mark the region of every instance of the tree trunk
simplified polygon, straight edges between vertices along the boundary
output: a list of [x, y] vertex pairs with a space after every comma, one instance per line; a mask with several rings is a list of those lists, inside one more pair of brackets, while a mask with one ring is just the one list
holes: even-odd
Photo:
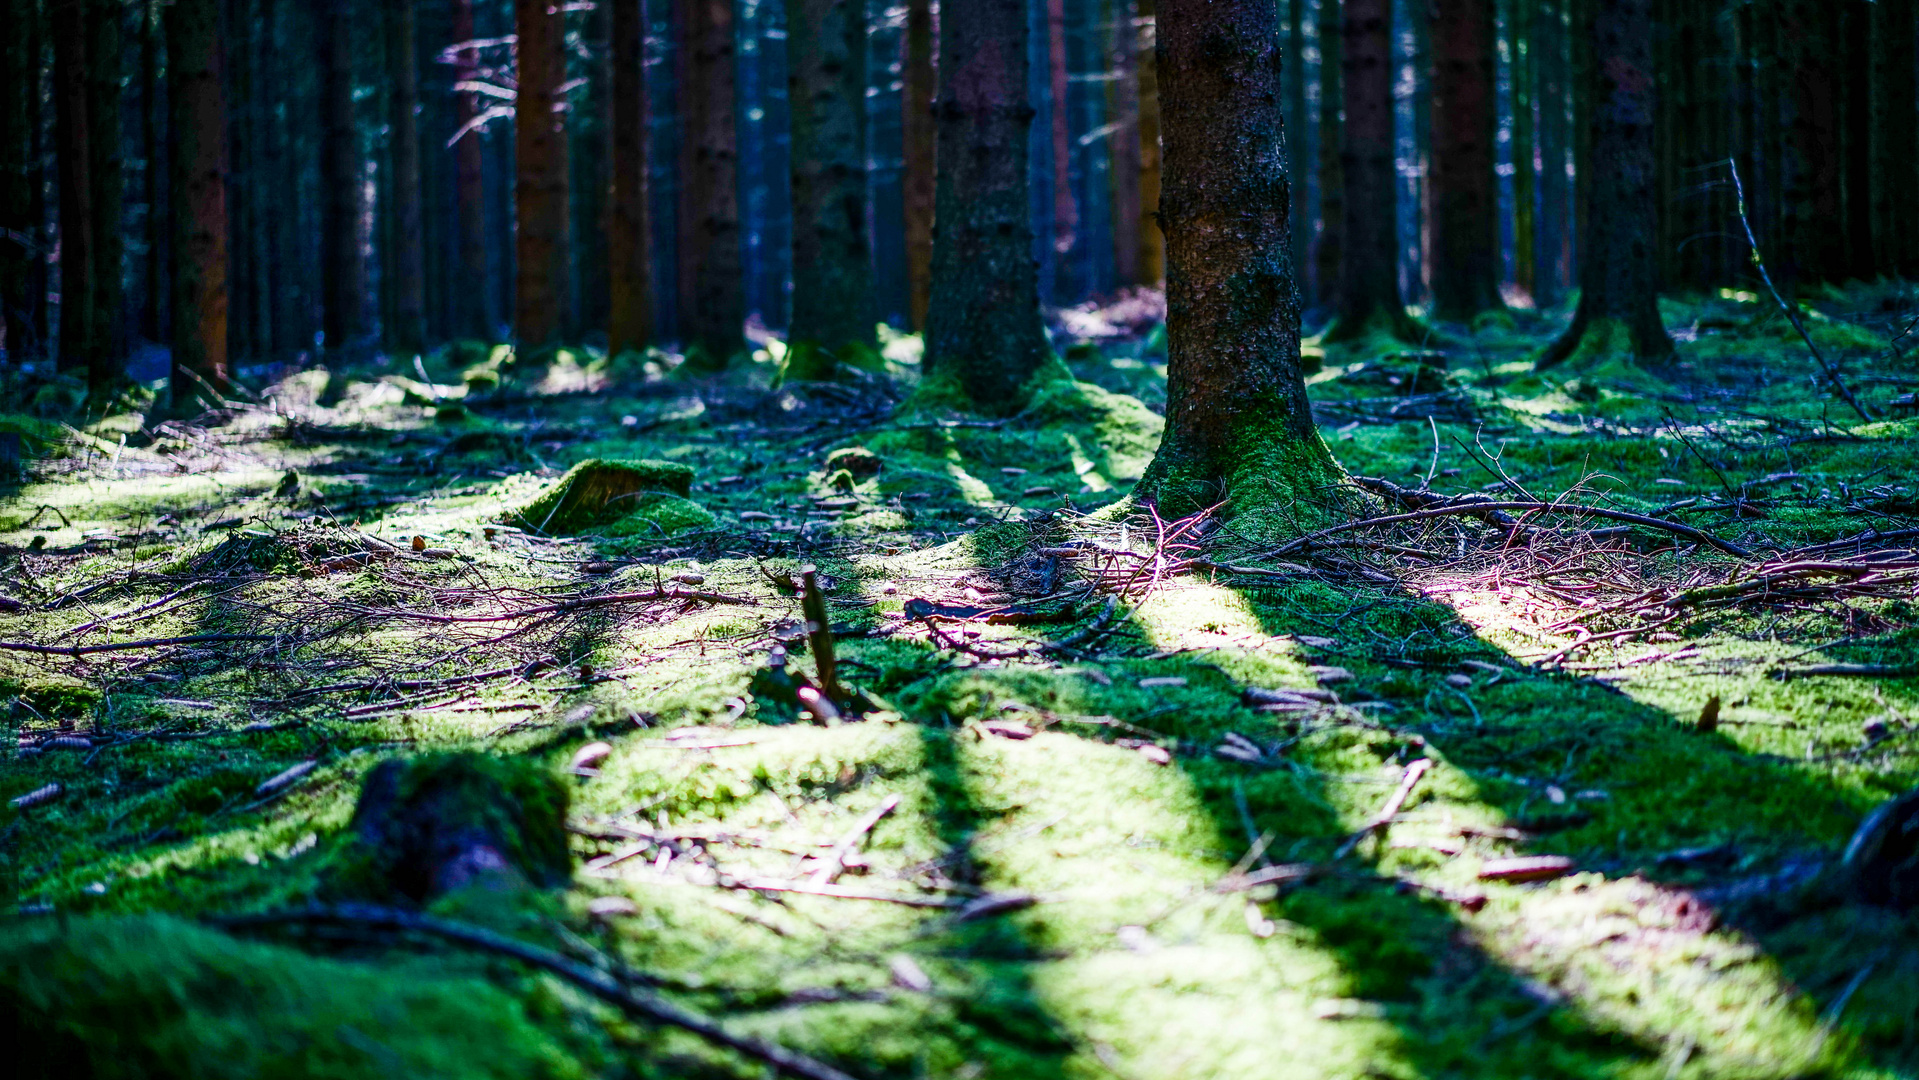
[[32, 191], [37, 175], [32, 150], [34, 139], [29, 123], [31, 100], [38, 96], [41, 65], [37, 50], [38, 4], [33, 0], [0, 0], [0, 20], [11, 30], [0, 42], [0, 352], [15, 362], [26, 358], [29, 349], [37, 344], [31, 328], [30, 267], [39, 229], [32, 217]]
[[[457, 326], [459, 334], [479, 340], [491, 340], [499, 322], [488, 259], [482, 135], [469, 127], [484, 109], [477, 93], [461, 92], [455, 96], [455, 117], [460, 135], [454, 147], [457, 227], [460, 276], [466, 287], [456, 290]], [[473, 0], [455, 0], [451, 36], [456, 44], [475, 40]], [[456, 81], [473, 81], [477, 76], [478, 52], [470, 48], [457, 51]]]
[[1569, 253], [1570, 189], [1567, 176], [1567, 136], [1566, 57], [1563, 21], [1563, 0], [1538, 0], [1540, 8], [1532, 44], [1538, 70], [1539, 151], [1542, 163], [1539, 185], [1540, 212], [1536, 240], [1534, 303], [1540, 310], [1559, 304], [1568, 278]]
[[1873, 98], [1872, 199], [1873, 229], [1881, 242], [1881, 266], [1887, 273], [1904, 277], [1919, 273], [1919, 166], [1919, 136], [1919, 79], [1915, 78], [1914, 0], [1881, 0], [1873, 6]]
[[1872, 133], [1871, 128], [1871, 65], [1872, 43], [1869, 33], [1871, 12], [1865, 3], [1848, 3], [1840, 9], [1843, 48], [1840, 55], [1852, 59], [1842, 66], [1843, 98], [1842, 116], [1844, 229], [1846, 236], [1845, 279], [1872, 281], [1880, 270], [1876, 250], [1879, 245], [1872, 231], [1871, 196]]
[[1298, 294], [1293, 281], [1288, 230], [1289, 201], [1276, 6], [1268, 0], [1166, 0], [1159, 52], [1166, 133], [1166, 185], [1160, 207], [1168, 253], [1168, 371], [1166, 429], [1159, 451], [1139, 486], [1140, 494], [1158, 504], [1162, 515], [1186, 514], [1230, 496], [1239, 515], [1289, 506], [1335, 478], [1338, 472], [1314, 424], [1301, 373]]
[[903, 75], [903, 189], [907, 270], [909, 277], [909, 318], [912, 331], [925, 333], [931, 287], [936, 181], [936, 134], [933, 106], [937, 91], [935, 57], [936, 32], [931, 0], [908, 0]]
[[1137, 35], [1134, 0], [1114, 0], [1110, 7], [1111, 22], [1110, 63], [1112, 80], [1108, 83], [1108, 122], [1113, 126], [1109, 140], [1115, 282], [1122, 287], [1141, 285], [1140, 252], [1142, 228], [1146, 226], [1141, 205]]
[[562, 338], [578, 339], [587, 329], [607, 326], [610, 298], [606, 239], [607, 215], [606, 195], [610, 189], [610, 164], [607, 158], [608, 71], [602, 59], [607, 55], [610, 35], [608, 4], [600, 1], [580, 15], [575, 54], [582, 53], [591, 61], [573, 66], [576, 85], [567, 108], [570, 164], [569, 197], [570, 226], [568, 260], [569, 284], [564, 290]]
[[1563, 336], [1541, 354], [1539, 366], [1629, 353], [1641, 361], [1664, 363], [1675, 351], [1657, 310], [1657, 276], [1654, 248], [1657, 232], [1653, 144], [1654, 95], [1651, 0], [1593, 0], [1593, 23], [1573, 32], [1589, 34], [1593, 44], [1590, 173], [1580, 178], [1587, 191], [1588, 212], [1580, 243], [1580, 302], [1572, 324]]
[[568, 147], [559, 88], [565, 80], [564, 28], [562, 13], [544, 0], [514, 0], [518, 81], [514, 128], [515, 136], [517, 252], [515, 338], [527, 355], [557, 343], [563, 330], [568, 262]]
[[61, 299], [58, 368], [64, 372], [87, 372], [94, 349], [93, 289], [94, 267], [91, 166], [87, 73], [87, 0], [50, 0], [49, 21], [53, 44], [53, 92], [58, 140], [56, 151]]
[[165, 10], [172, 137], [172, 189], [174, 230], [172, 393], [175, 408], [227, 391], [228, 225], [226, 207], [226, 118], [219, 0], [176, 0]]
[[1535, 34], [1533, 29], [1539, 0], [1513, 0], [1508, 10], [1508, 31], [1511, 43], [1512, 131], [1515, 281], [1519, 290], [1532, 297], [1537, 289], [1535, 255], [1536, 233], [1536, 177], [1534, 109], [1536, 63], [1534, 54]]
[[1344, 182], [1342, 252], [1337, 320], [1324, 339], [1329, 343], [1355, 341], [1375, 330], [1413, 341], [1425, 336], [1404, 309], [1399, 289], [1395, 149], [1391, 0], [1345, 0], [1341, 31], [1344, 116], [1341, 143], [1341, 171]]
[[393, 275], [394, 321], [388, 333], [388, 347], [403, 357], [422, 353], [426, 347], [425, 306], [425, 263], [419, 120], [420, 97], [416, 50], [416, 23], [415, 0], [384, 0], [387, 59], [390, 155], [393, 170], [390, 178], [392, 233], [387, 272]]
[[260, 266], [254, 261], [252, 243], [258, 228], [260, 191], [254, 166], [255, 139], [259, 128], [255, 120], [253, 60], [247, 44], [252, 21], [247, 0], [225, 0], [223, 16], [227, 34], [223, 49], [227, 80], [228, 149], [227, 208], [230, 231], [228, 241], [228, 357], [243, 360], [257, 356], [260, 348], [256, 325], [254, 300], [259, 291]]
[[1040, 314], [1037, 272], [1028, 200], [1028, 134], [1035, 113], [1027, 98], [1028, 32], [1023, 0], [970, 0], [943, 8], [940, 41], [941, 90], [936, 112], [939, 167], [932, 286], [927, 328], [926, 371], [985, 412], [1011, 413], [1020, 407], [1027, 384], [1051, 353]]
[[1843, 149], [1841, 108], [1843, 88], [1838, 67], [1838, 7], [1827, 0], [1784, 0], [1779, 7], [1782, 72], [1786, 75], [1793, 108], [1787, 136], [1790, 159], [1785, 200], [1789, 243], [1796, 269], [1795, 280], [1806, 282], [1841, 281], [1846, 275], [1843, 185]]
[[1330, 305], [1338, 299], [1340, 267], [1343, 261], [1344, 183], [1341, 166], [1343, 95], [1341, 68], [1341, 0], [1319, 0], [1317, 31], [1320, 53], [1320, 101], [1317, 155], [1319, 199], [1319, 230], [1313, 253], [1316, 300], [1320, 305]]
[[791, 138], [792, 268], [792, 319], [789, 331], [788, 377], [815, 381], [831, 376], [836, 362], [873, 350], [875, 321], [872, 311], [873, 282], [867, 221], [865, 92], [866, 84], [866, 21], [864, 0], [786, 0], [788, 87]]
[[613, 356], [643, 348], [652, 337], [651, 280], [647, 187], [649, 110], [644, 64], [645, 0], [613, 0], [611, 14], [609, 140], [611, 164], [607, 236], [609, 275], [608, 353]]
[[739, 154], [735, 110], [735, 61], [733, 0], [686, 0], [680, 8], [682, 52], [680, 198], [678, 298], [681, 333], [689, 349], [687, 362], [710, 369], [721, 368], [742, 346], [746, 310], [742, 234], [738, 187]]
[[1289, 213], [1290, 249], [1296, 282], [1305, 275], [1311, 226], [1307, 193], [1309, 189], [1309, 163], [1307, 155], [1306, 38], [1305, 0], [1287, 0], [1287, 49], [1283, 74], [1285, 97], [1284, 119], [1288, 144]]
[[1156, 22], [1157, 0], [1136, 0], [1138, 39], [1138, 73], [1140, 172], [1139, 197], [1142, 210], [1138, 272], [1141, 284], [1158, 285], [1164, 278], [1164, 236], [1157, 219], [1161, 185], [1161, 127], [1157, 77]]
[[1439, 318], [1463, 322], [1486, 310], [1504, 307], [1497, 287], [1501, 274], [1498, 191], [1495, 168], [1497, 110], [1494, 71], [1496, 28], [1494, 0], [1433, 0], [1432, 110], [1433, 146], [1433, 256], [1439, 272], [1433, 277], [1434, 311]]
[[95, 393], [108, 393], [124, 376], [127, 351], [122, 266], [125, 245], [121, 219], [124, 197], [121, 108], [122, 30], [127, 8], [118, 0], [93, 0], [87, 13], [87, 125], [93, 270], [91, 283], [88, 382]]
[[[1071, 145], [1069, 115], [1069, 78], [1066, 43], [1065, 0], [1046, 0], [1046, 11], [1050, 105], [1049, 112], [1052, 163], [1051, 176], [1053, 215], [1052, 248], [1061, 256], [1073, 249], [1077, 233], [1077, 211], [1071, 181]], [[1061, 284], [1072, 279], [1066, 260], [1055, 260], [1054, 292], [1065, 299]]]
[[366, 283], [360, 244], [361, 223], [364, 212], [362, 163], [353, 110], [353, 75], [354, 39], [349, 0], [319, 0], [316, 46], [322, 83], [320, 93], [321, 144], [319, 154], [323, 206], [320, 241], [324, 347], [335, 355], [350, 347], [362, 331]]

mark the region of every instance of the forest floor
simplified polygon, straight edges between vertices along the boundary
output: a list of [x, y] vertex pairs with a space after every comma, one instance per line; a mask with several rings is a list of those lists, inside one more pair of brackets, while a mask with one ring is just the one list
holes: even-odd
[[[1152, 458], [1165, 383], [1154, 335], [1092, 337], [1018, 417], [983, 421], [910, 405], [916, 341], [891, 342], [889, 370], [837, 384], [776, 387], [771, 356], [709, 381], [580, 354], [515, 367], [497, 350], [437, 354], [415, 367], [243, 372], [252, 399], [190, 422], [5, 415], [28, 458], [0, 490], [0, 694], [18, 750], [1, 760], [0, 999], [59, 1019], [64, 1039], [148, 1055], [150, 1075], [759, 1076], [765, 1067], [680, 1030], [636, 1024], [560, 979], [456, 947], [229, 938], [206, 917], [301, 907], [320, 895], [364, 774], [383, 757], [475, 748], [547, 767], [569, 784], [576, 874], [567, 888], [498, 905], [456, 894], [433, 909], [573, 956], [859, 1077], [1892, 1077], [1919, 1073], [1919, 933], [1904, 915], [1848, 901], [1834, 866], [1865, 814], [1919, 781], [1919, 420], [1892, 402], [1919, 384], [1899, 336], [1912, 296], [1864, 287], [1827, 297], [1808, 328], [1879, 420], [1863, 422], [1832, 394], [1790, 326], [1748, 294], [1667, 303], [1680, 363], [1655, 377], [1624, 366], [1533, 373], [1527, 361], [1567, 313], [1488, 318], [1427, 350], [1380, 342], [1321, 355], [1311, 387], [1326, 439], [1349, 471], [1415, 490], [1600, 507], [1682, 527], [1513, 508], [1516, 528], [1457, 513], [1368, 525], [1300, 544], [1209, 518], [1172, 524], [1102, 515]], [[672, 460], [695, 470], [689, 497], [647, 496], [633, 514], [569, 537], [500, 524], [577, 461]], [[791, 576], [805, 562], [822, 573], [841, 677], [869, 696], [866, 718], [827, 727], [793, 713], [767, 656], [783, 644], [792, 674], [813, 672]], [[1079, 334], [1112, 329], [1091, 309], [1065, 316]]]

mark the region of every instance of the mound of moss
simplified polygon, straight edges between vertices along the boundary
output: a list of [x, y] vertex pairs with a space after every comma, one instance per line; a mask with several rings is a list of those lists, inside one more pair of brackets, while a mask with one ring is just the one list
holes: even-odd
[[552, 535], [574, 534], [597, 525], [608, 524], [636, 511], [638, 497], [646, 494], [674, 496], [684, 501], [690, 493], [693, 471], [688, 465], [658, 460], [621, 461], [592, 459], [575, 464], [567, 473], [524, 506], [507, 514], [502, 520], [507, 524]]
[[428, 977], [313, 958], [286, 948], [245, 942], [166, 917], [36, 921], [0, 937], [0, 1031], [17, 1077], [180, 1080], [421, 1077], [570, 1077], [583, 1075], [577, 1065], [536, 1027], [507, 995], [478, 980]]

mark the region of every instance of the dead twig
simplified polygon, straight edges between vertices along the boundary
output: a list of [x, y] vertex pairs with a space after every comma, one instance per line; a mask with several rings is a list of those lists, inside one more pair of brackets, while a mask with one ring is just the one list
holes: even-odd
[[1433, 765], [1429, 758], [1421, 758], [1407, 764], [1398, 787], [1382, 806], [1380, 810], [1367, 824], [1347, 838], [1333, 854], [1332, 861], [1337, 862], [1345, 857], [1367, 836], [1387, 826], [1401, 809], [1420, 779]]

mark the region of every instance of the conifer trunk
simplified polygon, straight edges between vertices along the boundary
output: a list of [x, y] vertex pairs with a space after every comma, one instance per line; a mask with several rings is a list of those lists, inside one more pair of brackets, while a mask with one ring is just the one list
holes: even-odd
[[866, 203], [866, 24], [864, 0], [786, 0], [788, 85], [791, 136], [792, 296], [788, 375], [797, 379], [824, 379], [832, 373], [836, 361], [873, 348], [872, 277]]
[[93, 317], [94, 238], [91, 167], [87, 73], [87, 0], [49, 0], [49, 24], [53, 45], [53, 93], [57, 138], [56, 163], [59, 238], [60, 306], [58, 370], [86, 373], [95, 347], [91, 339], [95, 324]]
[[1580, 239], [1580, 303], [1570, 328], [1538, 358], [1542, 367], [1577, 357], [1629, 354], [1644, 362], [1664, 363], [1674, 350], [1658, 314], [1655, 250], [1657, 231], [1653, 142], [1654, 95], [1651, 0], [1592, 0], [1590, 27], [1575, 27], [1574, 33], [1588, 33], [1593, 44], [1590, 172], [1580, 178], [1587, 193], [1587, 217]]
[[[1067, 62], [1065, 0], [1045, 0], [1046, 8], [1050, 135], [1051, 139], [1053, 224], [1052, 248], [1061, 256], [1073, 249], [1077, 233], [1077, 210], [1071, 183], [1071, 146], [1069, 117], [1069, 75]], [[1058, 294], [1062, 282], [1071, 280], [1068, 264], [1063, 260], [1055, 260], [1054, 291]]]
[[649, 107], [644, 65], [646, 6], [644, 0], [612, 0], [608, 126], [611, 181], [607, 205], [609, 226], [607, 232], [609, 285], [608, 355], [644, 348], [652, 336], [650, 245], [647, 188]]
[[558, 343], [563, 330], [568, 265], [568, 146], [559, 90], [565, 78], [564, 29], [562, 14], [545, 0], [514, 0], [518, 83], [515, 107], [515, 174], [516, 243], [515, 336], [520, 347], [532, 353]]
[[1168, 366], [1166, 429], [1159, 451], [1139, 486], [1140, 496], [1157, 502], [1162, 515], [1185, 514], [1229, 497], [1240, 514], [1309, 497], [1338, 472], [1312, 421], [1300, 364], [1299, 307], [1289, 251], [1289, 201], [1276, 5], [1268, 0], [1166, 0], [1158, 50], [1167, 143], [1161, 217], [1167, 240]]
[[1138, 273], [1142, 284], [1157, 285], [1164, 279], [1164, 236], [1157, 219], [1161, 185], [1161, 114], [1158, 91], [1156, 38], [1157, 30], [1157, 0], [1137, 0], [1138, 68], [1140, 173], [1139, 196], [1142, 209]]
[[1035, 113], [1028, 100], [1028, 28], [1023, 0], [949, 1], [942, 9], [939, 45], [941, 84], [936, 114], [938, 149], [936, 221], [925, 365], [929, 378], [944, 382], [983, 412], [1011, 413], [1021, 406], [1021, 392], [1051, 353], [1039, 310], [1038, 275], [1028, 200], [1028, 135]]
[[1325, 337], [1328, 342], [1357, 340], [1373, 330], [1412, 340], [1422, 336], [1405, 311], [1399, 290], [1394, 111], [1391, 0], [1345, 0], [1341, 28], [1341, 72], [1344, 109], [1340, 157], [1343, 182], [1341, 255], [1337, 320]]
[[[478, 93], [460, 92], [455, 95], [455, 119], [461, 134], [453, 147], [460, 284], [455, 290], [458, 332], [474, 339], [489, 340], [496, 331], [498, 320], [488, 260], [482, 136], [468, 127], [483, 110]], [[473, 0], [454, 0], [451, 35], [455, 44], [475, 40]], [[478, 51], [470, 48], [457, 51], [456, 82], [477, 78]]]
[[1494, 0], [1433, 0], [1432, 122], [1433, 132], [1433, 254], [1437, 270], [1433, 280], [1434, 311], [1440, 318], [1467, 322], [1480, 312], [1504, 306], [1497, 287], [1501, 273], [1495, 151], [1497, 111], [1494, 72], [1496, 29]]
[[362, 331], [366, 280], [360, 241], [364, 205], [361, 156], [355, 125], [353, 101], [353, 61], [355, 45], [349, 0], [319, 0], [316, 42], [321, 77], [320, 100], [321, 145], [319, 150], [322, 209], [320, 269], [325, 350], [337, 354], [350, 347]]
[[403, 357], [423, 352], [426, 344], [425, 259], [419, 120], [420, 95], [416, 48], [417, 21], [414, 0], [386, 0], [387, 71], [391, 79], [389, 90], [389, 128], [392, 168], [391, 187], [393, 230], [390, 272], [394, 274], [394, 324], [389, 335], [391, 347]]
[[105, 394], [123, 377], [127, 352], [122, 265], [125, 246], [121, 220], [124, 197], [121, 108], [122, 30], [127, 8], [118, 0], [93, 0], [88, 9], [87, 75], [89, 218], [93, 231], [89, 313], [93, 324], [89, 333], [88, 380], [91, 389]]
[[711, 368], [722, 367], [741, 346], [745, 309], [743, 237], [738, 192], [739, 158], [735, 106], [735, 53], [733, 0], [686, 0], [680, 7], [682, 76], [679, 86], [681, 105], [680, 209], [678, 271], [680, 330], [690, 349], [689, 361]]
[[1792, 100], [1788, 132], [1788, 175], [1784, 197], [1789, 243], [1796, 269], [1795, 280], [1809, 282], [1844, 280], [1846, 267], [1842, 163], [1841, 105], [1843, 92], [1838, 45], [1838, 7], [1829, 0], [1783, 0], [1778, 6], [1782, 68]]
[[39, 93], [40, 58], [29, 46], [37, 46], [38, 5], [32, 0], [0, 0], [0, 20], [10, 31], [0, 39], [0, 349], [13, 361], [23, 360], [34, 337], [31, 328], [28, 283], [38, 223], [32, 220], [34, 170], [29, 102]]
[[1140, 273], [1140, 250], [1143, 221], [1140, 194], [1140, 159], [1137, 39], [1133, 0], [1114, 0], [1110, 8], [1110, 58], [1111, 80], [1108, 84], [1108, 122], [1113, 125], [1110, 141], [1110, 169], [1112, 200], [1112, 242], [1116, 283], [1122, 286], [1144, 285]]
[[1311, 229], [1310, 209], [1307, 198], [1310, 163], [1305, 152], [1307, 144], [1306, 47], [1305, 0], [1287, 0], [1287, 50], [1282, 78], [1285, 94], [1284, 120], [1287, 125], [1290, 202], [1289, 221], [1292, 260], [1296, 284], [1303, 297]]
[[159, 0], [141, 0], [138, 6], [142, 34], [141, 49], [141, 131], [143, 160], [142, 193], [146, 209], [144, 224], [145, 255], [143, 265], [141, 334], [149, 341], [164, 341], [166, 218], [163, 208], [163, 163], [161, 102], [163, 91], [159, 62], [163, 10]]
[[1536, 233], [1535, 137], [1534, 110], [1535, 87], [1534, 24], [1539, 0], [1513, 0], [1507, 14], [1511, 43], [1512, 156], [1514, 164], [1514, 249], [1515, 281], [1519, 290], [1532, 297], [1537, 289], [1535, 255]]
[[902, 107], [904, 233], [909, 284], [909, 327], [915, 332], [925, 332], [931, 285], [936, 177], [934, 103], [937, 92], [935, 60], [935, 28], [931, 0], [908, 0], [904, 49]]
[[227, 389], [228, 226], [226, 202], [226, 114], [219, 0], [176, 0], [165, 9], [172, 138], [173, 260], [173, 335], [171, 393], [176, 408]]
[[1913, 0], [1879, 0], [1872, 8], [1873, 141], [1871, 165], [1873, 231], [1881, 240], [1881, 267], [1888, 273], [1905, 276], [1919, 275], [1919, 135], [1919, 80], [1915, 76], [1915, 28]]
[[1343, 95], [1341, 49], [1341, 0], [1319, 0], [1317, 31], [1320, 54], [1320, 90], [1317, 156], [1319, 199], [1319, 231], [1313, 251], [1313, 269], [1317, 304], [1330, 305], [1339, 297], [1340, 269], [1343, 261], [1344, 187], [1341, 159]]
[[1541, 162], [1534, 301], [1537, 308], [1555, 307], [1563, 298], [1569, 265], [1570, 187], [1566, 171], [1568, 146], [1567, 56], [1563, 23], [1564, 0], [1538, 0], [1540, 6], [1532, 47], [1537, 58], [1539, 117], [1539, 150]]

